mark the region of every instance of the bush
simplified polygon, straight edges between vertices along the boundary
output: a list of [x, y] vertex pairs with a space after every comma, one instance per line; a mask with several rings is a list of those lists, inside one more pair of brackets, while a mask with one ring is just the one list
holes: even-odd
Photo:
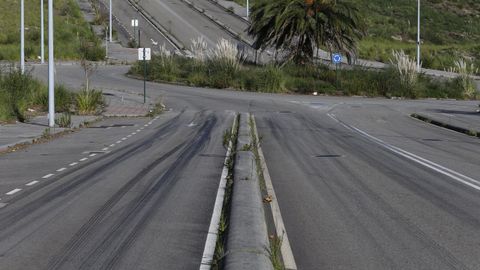
[[71, 115], [68, 113], [63, 113], [59, 115], [58, 115], [56, 119], [55, 118], [55, 122], [59, 127], [64, 128], [70, 128], [72, 125], [71, 119]]
[[78, 113], [81, 115], [94, 114], [98, 114], [99, 110], [104, 103], [102, 93], [103, 92], [95, 90], [91, 89], [93, 90], [84, 90], [77, 94], [76, 99]]

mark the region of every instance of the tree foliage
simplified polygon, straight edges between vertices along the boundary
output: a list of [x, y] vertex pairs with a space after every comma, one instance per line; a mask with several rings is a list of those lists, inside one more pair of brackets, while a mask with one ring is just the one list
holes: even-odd
[[288, 54], [288, 58], [300, 63], [311, 61], [316, 48], [325, 48], [330, 52], [337, 50], [346, 54], [350, 60], [357, 55], [357, 42], [364, 36], [363, 25], [358, 15], [358, 10], [350, 4], [340, 0], [262, 0], [253, 6], [251, 16], [252, 23], [248, 30], [250, 35], [255, 36], [254, 47], [258, 49], [273, 48], [277, 50], [285, 50]]

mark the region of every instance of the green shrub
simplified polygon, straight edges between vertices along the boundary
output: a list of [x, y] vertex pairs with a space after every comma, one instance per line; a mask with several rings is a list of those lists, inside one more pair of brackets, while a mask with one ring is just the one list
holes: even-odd
[[84, 90], [77, 94], [76, 99], [78, 113], [81, 115], [94, 114], [98, 114], [99, 110], [104, 103], [102, 93], [103, 92], [95, 90], [91, 89], [93, 90], [87, 90], [89, 91]]
[[277, 66], [272, 65], [268, 65], [263, 69], [259, 78], [260, 79], [259, 90], [263, 92], [275, 93], [284, 92], [285, 90], [285, 80], [284, 75], [281, 69]]
[[64, 128], [70, 128], [72, 125], [71, 117], [70, 113], [62, 113], [59, 115], [57, 115], [57, 117], [55, 120], [55, 122], [59, 127]]

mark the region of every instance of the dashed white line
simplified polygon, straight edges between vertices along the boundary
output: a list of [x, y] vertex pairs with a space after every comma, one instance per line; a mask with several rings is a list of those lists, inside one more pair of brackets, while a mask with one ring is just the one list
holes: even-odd
[[132, 135], [136, 135], [138, 133], [134, 132], [133, 131]]
[[108, 147], [114, 147], [115, 145], [116, 144], [112, 144]]
[[122, 142], [122, 140], [121, 142], [120, 140], [115, 143], [118, 144]]
[[126, 128], [126, 126], [121, 126], [121, 128]]
[[44, 176], [41, 178], [45, 179], [49, 178], [55, 174], [48, 174]]
[[128, 138], [132, 137], [131, 133], [130, 135], [127, 135], [127, 139]]
[[88, 156], [93, 157], [97, 155], [98, 154], [93, 153]]
[[64, 167], [59, 169], [58, 169], [55, 171], [60, 172], [66, 170], [66, 168]]
[[110, 148], [106, 147], [102, 149], [102, 151], [106, 151]]
[[78, 161], [82, 162], [88, 160], [88, 158], [83, 158]]
[[78, 164], [78, 162], [74, 162], [70, 164], [68, 165], [70, 166], [74, 166]]
[[150, 124], [145, 124], [144, 127], [148, 127], [149, 125]]
[[120, 140], [124, 141], [128, 139], [127, 138], [125, 137]]
[[36, 181], [32, 181], [26, 184], [26, 186], [31, 186], [36, 184], [40, 182], [38, 181], [34, 180]]
[[137, 129], [136, 132], [140, 132], [141, 130], [142, 129]]
[[6, 195], [12, 195], [22, 190], [23, 189], [17, 189], [19, 188], [12, 190], [6, 193]]

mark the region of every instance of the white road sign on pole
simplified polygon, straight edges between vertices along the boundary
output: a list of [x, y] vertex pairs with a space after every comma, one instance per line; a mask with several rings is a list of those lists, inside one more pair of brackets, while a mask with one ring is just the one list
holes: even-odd
[[131, 22], [131, 26], [134, 27], [138, 27], [138, 19], [132, 19]]
[[138, 60], [140, 61], [147, 60], [145, 61], [150, 61], [151, 59], [151, 48], [138, 48]]

